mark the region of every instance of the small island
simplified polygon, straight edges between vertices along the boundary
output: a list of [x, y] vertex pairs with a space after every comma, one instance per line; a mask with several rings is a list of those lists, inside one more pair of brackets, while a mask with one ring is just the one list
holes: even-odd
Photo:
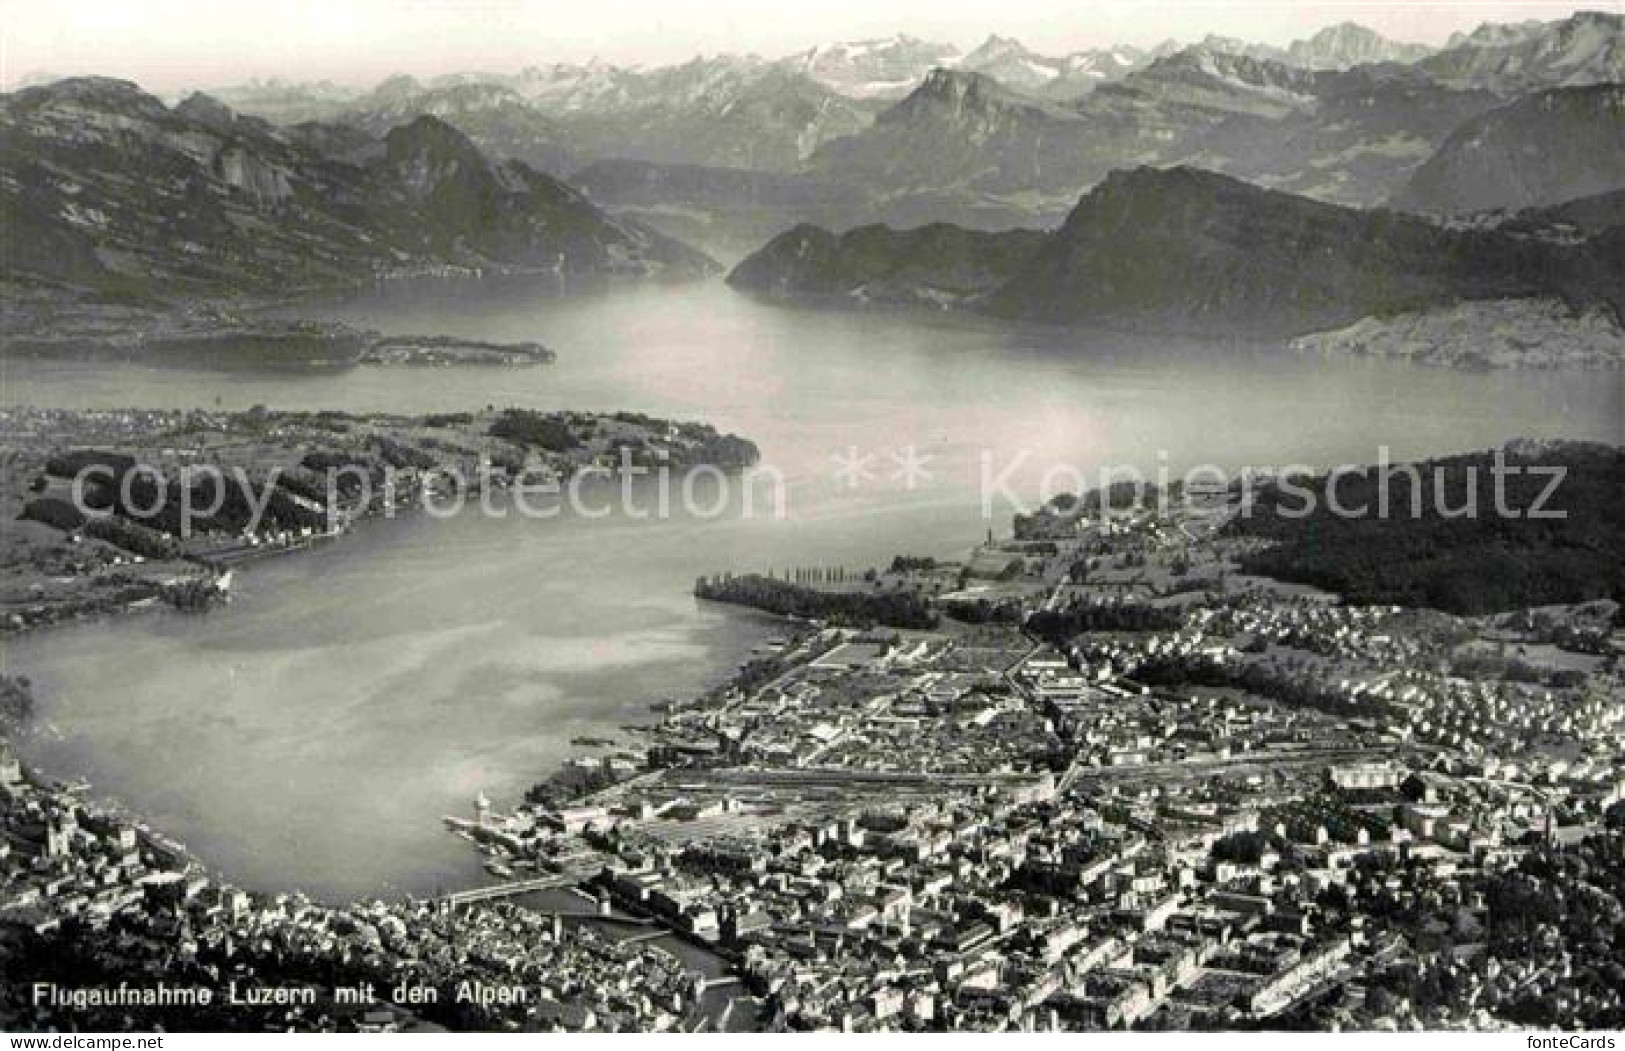
[[550, 363], [555, 360], [555, 353], [538, 342], [501, 343], [439, 335], [435, 336], [396, 336], [378, 337], [366, 345], [360, 354], [359, 363], [370, 365], [489, 365], [518, 366]]
[[242, 309], [201, 301], [176, 309], [146, 305], [48, 300], [14, 311], [4, 345], [7, 355], [43, 357], [132, 357], [144, 360], [195, 360], [210, 366], [251, 365], [350, 367], [357, 365], [524, 366], [551, 363], [557, 355], [537, 341], [497, 342], [439, 334], [384, 334], [335, 321], [268, 315], [261, 309]]

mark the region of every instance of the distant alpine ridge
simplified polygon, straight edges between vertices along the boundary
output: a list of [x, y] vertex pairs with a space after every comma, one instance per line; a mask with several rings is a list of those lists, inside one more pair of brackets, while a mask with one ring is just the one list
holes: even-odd
[[1416, 63], [1419, 70], [1442, 83], [1487, 88], [1507, 96], [1550, 87], [1571, 87], [1625, 81], [1625, 12], [1581, 11], [1564, 20], [1548, 23], [1533, 21], [1510, 25], [1486, 24], [1470, 34], [1456, 34], [1445, 49]]
[[974, 234], [942, 226], [908, 232], [865, 227], [841, 236], [802, 226], [787, 232], [739, 264], [727, 279], [736, 287], [773, 296], [864, 303], [960, 306], [1007, 318], [1173, 332], [1287, 336], [1342, 326], [1369, 315], [1393, 314], [1456, 301], [1554, 296], [1570, 303], [1600, 305], [1618, 316], [1625, 307], [1625, 227], [1611, 227], [1589, 238], [1532, 236], [1489, 229], [1449, 229], [1401, 213], [1352, 209], [1269, 190], [1215, 173], [1184, 167], [1114, 172], [1081, 200], [1054, 233]]
[[[315, 120], [354, 126], [376, 136], [418, 114], [435, 116], [460, 130], [490, 157], [515, 159], [567, 181], [587, 183], [598, 205], [726, 253], [759, 243], [764, 232], [809, 223], [846, 228], [875, 223], [910, 226], [942, 221], [983, 229], [1057, 225], [1080, 195], [1112, 170], [1144, 165], [1201, 167], [1304, 196], [1362, 207], [1390, 201], [1441, 213], [1556, 201], [1551, 192], [1487, 195], [1461, 181], [1422, 173], [1440, 151], [1457, 152], [1467, 123], [1541, 92], [1625, 83], [1625, 14], [1583, 11], [1556, 21], [1482, 26], [1438, 50], [1390, 39], [1347, 21], [1281, 47], [1217, 36], [1148, 48], [1106, 47], [1053, 56], [995, 34], [970, 50], [905, 35], [821, 46], [780, 58], [723, 54], [647, 70], [606, 63], [536, 65], [516, 73], [390, 79], [369, 91], [268, 81], [222, 89], [214, 95], [241, 111], [288, 123]], [[1596, 143], [1559, 128], [1548, 135], [1560, 159]], [[765, 189], [742, 198], [731, 191], [745, 181]], [[641, 165], [644, 178], [624, 179], [627, 163]]]
[[198, 93], [171, 108], [126, 81], [77, 77], [0, 96], [0, 225], [7, 241], [0, 276], [11, 282], [139, 299], [189, 293], [288, 292], [357, 282], [378, 275], [441, 270], [532, 269], [568, 274], [703, 275], [717, 268], [708, 257], [644, 226], [607, 214], [570, 186], [519, 161], [491, 160], [460, 132], [436, 116], [413, 116], [376, 137], [358, 129], [303, 124], [279, 128]]
[[164, 102], [127, 83], [91, 77], [40, 83], [0, 97], [0, 219], [8, 230], [5, 279], [120, 298], [169, 293], [286, 292], [397, 274], [525, 269], [569, 274], [702, 275], [721, 269], [694, 245], [741, 262], [729, 280], [761, 294], [974, 309], [1010, 317], [1193, 330], [1248, 328], [1293, 335], [1386, 314], [1517, 296], [1578, 311], [1617, 309], [1620, 194], [1625, 193], [1625, 14], [1583, 11], [1555, 21], [1482, 26], [1434, 51], [1343, 22], [1283, 47], [1227, 38], [1047, 55], [995, 34], [969, 50], [908, 36], [832, 44], [781, 57], [718, 55], [651, 69], [594, 62], [532, 66], [515, 73], [387, 78], [369, 90], [272, 80]]
[[1413, 173], [1396, 201], [1400, 206], [1436, 212], [1477, 211], [1548, 206], [1625, 188], [1625, 84], [1601, 84], [1538, 92], [1467, 121], [1449, 135], [1438, 151]]

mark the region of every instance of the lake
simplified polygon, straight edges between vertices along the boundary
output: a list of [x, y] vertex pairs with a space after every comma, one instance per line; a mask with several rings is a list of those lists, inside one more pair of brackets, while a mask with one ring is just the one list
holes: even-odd
[[[441, 814], [467, 814], [480, 790], [505, 808], [573, 751], [569, 740], [649, 718], [649, 702], [692, 694], [724, 679], [776, 627], [764, 617], [694, 601], [693, 578], [712, 571], [884, 565], [897, 552], [956, 557], [991, 530], [1007, 531], [1012, 501], [1118, 464], [1176, 475], [1192, 465], [1328, 465], [1469, 451], [1523, 436], [1625, 440], [1618, 374], [1445, 372], [1394, 363], [1309, 359], [1266, 348], [1010, 327], [947, 317], [819, 312], [760, 303], [719, 284], [566, 290], [532, 279], [404, 282], [300, 310], [383, 330], [543, 342], [558, 352], [556, 364], [526, 369], [366, 367], [338, 371], [48, 360], [4, 362], [0, 402], [68, 407], [252, 407], [415, 412], [509, 405], [537, 408], [625, 409], [706, 421], [753, 439], [784, 482], [784, 515], [758, 508], [645, 517], [401, 516], [309, 553], [257, 563], [240, 572], [233, 603], [206, 616], [148, 615], [72, 627], [7, 642], [5, 668], [36, 680], [38, 728], [18, 745], [29, 760], [62, 777], [82, 776], [247, 888], [301, 888], [330, 901], [368, 895], [424, 894], [484, 879], [475, 853], [440, 827]], [[984, 474], [1003, 486], [984, 514]]]

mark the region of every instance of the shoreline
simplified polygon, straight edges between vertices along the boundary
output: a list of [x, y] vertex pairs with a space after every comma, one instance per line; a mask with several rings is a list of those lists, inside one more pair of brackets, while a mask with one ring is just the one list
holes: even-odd
[[[683, 1023], [695, 1031], [756, 1031], [760, 1028], [762, 1000], [745, 989], [738, 955], [693, 934], [656, 913], [636, 910], [617, 897], [617, 904], [635, 918], [642, 917], [659, 937], [649, 942], [648, 933], [632, 932], [640, 950], [665, 958], [678, 973], [702, 976], [707, 986], [719, 981], [729, 988], [718, 1003], [708, 989], [700, 1006]], [[22, 777], [34, 793], [83, 803], [94, 813], [105, 813], [132, 824], [141, 847], [188, 874], [200, 875], [223, 892], [237, 893], [238, 887], [229, 873], [203, 860], [188, 845], [151, 826], [124, 796], [104, 794], [78, 770], [56, 770], [30, 763], [21, 766]], [[321, 907], [336, 913], [369, 909], [385, 903], [394, 908], [416, 909], [439, 900], [407, 893], [383, 894], [374, 892], [355, 896], [344, 895]], [[246, 564], [251, 565], [278, 556], [298, 554], [317, 544], [339, 540], [348, 532], [363, 533], [372, 515], [340, 534], [318, 538], [313, 543], [254, 552]], [[34, 713], [10, 726], [0, 725], [0, 756], [34, 730]], [[255, 898], [322, 901], [295, 886], [283, 886], [247, 892]], [[563, 888], [586, 904], [598, 902], [590, 893], [600, 878], [595, 874]], [[583, 914], [575, 919], [612, 944], [624, 941], [612, 931], [601, 930], [597, 917]], [[475, 875], [463, 886], [445, 889], [441, 894], [500, 885], [507, 880], [490, 882]], [[628, 731], [646, 731], [660, 724], [653, 705], [643, 716], [649, 721], [621, 727]], [[52, 626], [89, 626], [116, 613], [143, 612], [123, 610]], [[719, 690], [738, 679], [739, 669], [734, 668], [706, 691]], [[672, 940], [711, 963], [702, 966], [675, 947], [661, 943]], [[520, 904], [543, 920], [560, 911]], [[783, 620], [763, 612], [739, 609], [739, 614]], [[736, 1028], [742, 1008], [746, 1011], [746, 1025]], [[560, 760], [554, 772], [562, 772], [569, 758]], [[179, 610], [160, 610], [177, 615]]]
[[[650, 739], [644, 767], [627, 768], [605, 785], [464, 823], [496, 861], [567, 878], [559, 893], [583, 900], [596, 889], [626, 912], [652, 921], [649, 957], [671, 955], [659, 941], [674, 938], [722, 962], [727, 984], [750, 996], [751, 1016], [816, 1027], [829, 1020], [816, 1002], [793, 1003], [755, 995], [810, 945], [816, 971], [820, 940], [851, 938], [852, 951], [883, 951], [894, 937], [897, 901], [906, 935], [912, 896], [933, 871], [929, 853], [876, 893], [875, 927], [852, 928], [819, 894], [816, 871], [808, 887], [756, 876], [775, 844], [816, 868], [822, 845], [857, 858], [888, 857], [890, 837], [920, 823], [970, 847], [1016, 835], [1040, 814], [1083, 827], [1090, 792], [1150, 780], [1152, 791], [1190, 795], [1193, 784], [1266, 765], [1310, 790], [1326, 776], [1364, 777], [1380, 766], [1389, 786], [1443, 748], [1351, 703], [1349, 661], [1386, 691], [1361, 702], [1374, 711], [1451, 703], [1451, 681], [1414, 668], [1428, 652], [1458, 658], [1461, 632], [1495, 634], [1508, 619], [1315, 599], [1281, 579], [1231, 574], [1257, 545], [1230, 532], [1233, 496], [1217, 495], [1168, 513], [1147, 513], [1107, 527], [1080, 501], [1049, 506], [1018, 535], [982, 546], [1022, 558], [1021, 569], [997, 583], [1010, 600], [1044, 615], [1023, 622], [965, 621], [927, 631], [828, 626], [820, 621], [690, 702], [669, 706]], [[1092, 733], [1091, 705], [1122, 716], [1148, 704], [1155, 724], [1174, 710], [1198, 728], [1212, 721], [1215, 704], [1245, 741], [1176, 737], [1140, 746]], [[1000, 721], [903, 715], [906, 694], [958, 681], [957, 701], [1000, 716]], [[1015, 873], [982, 850], [978, 862], [949, 877], [953, 892], [992, 906]], [[899, 557], [886, 575], [926, 589], [978, 570], [976, 556], [963, 564]], [[1328, 694], [1237, 676], [1238, 669], [1280, 668], [1282, 647], [1301, 652]], [[505, 877], [488, 888], [516, 882], [512, 904], [473, 895], [465, 922], [522, 911], [545, 923], [551, 914], [523, 901], [528, 880]], [[1257, 828], [1263, 814], [1245, 799], [1208, 814], [1196, 792], [1185, 815], [1199, 825]], [[1122, 578], [1151, 581], [1144, 624], [1091, 597], [1112, 594]], [[1267, 1020], [1289, 1007], [1265, 995], [1296, 972], [1259, 976], [1247, 1010]], [[1384, 855], [1414, 841], [1380, 820], [1382, 835], [1328, 847]], [[404, 906], [421, 924], [445, 924], [435, 901], [408, 897]], [[1009, 919], [1027, 938], [1045, 936], [1049, 921], [1041, 913]], [[1156, 905], [1164, 919], [1201, 903], [1177, 890]], [[833, 728], [819, 690], [853, 692]], [[1587, 625], [1616, 611], [1607, 602], [1565, 612]], [[966, 818], [949, 829], [932, 824], [943, 802]], [[1084, 555], [1100, 559], [1082, 579], [1063, 572]], [[1405, 667], [1416, 696], [1389, 682], [1391, 666]], [[1591, 820], [1564, 825], [1569, 841], [1598, 831]], [[1323, 942], [1335, 955], [1348, 937], [1335, 923]], [[710, 982], [688, 975], [691, 1006]], [[1473, 772], [1453, 770], [1440, 781], [1472, 783]], [[724, 1007], [704, 1024], [725, 1025], [735, 1008]], [[1062, 907], [1085, 915], [1090, 909], [1062, 893]], [[634, 933], [616, 944], [641, 950], [647, 939]], [[930, 952], [958, 952], [960, 934], [945, 947], [930, 941]], [[1131, 835], [1114, 841], [1127, 852], [1144, 842]], [[1276, 642], [1254, 647], [1249, 637], [1263, 630]], [[876, 990], [893, 989], [889, 976], [875, 974]], [[1507, 802], [1506, 817], [1534, 820]]]
[[[216, 597], [199, 609], [179, 609], [150, 596], [125, 605], [102, 605], [79, 607], [59, 618], [0, 631], [0, 646], [6, 638], [20, 638], [53, 629], [89, 627], [134, 615], [152, 613], [186, 616], [196, 615], [216, 605], [230, 605], [229, 581], [233, 572], [275, 559], [306, 554], [317, 548], [332, 546], [352, 537], [362, 541], [379, 520], [421, 515], [424, 509], [419, 500], [425, 490], [404, 494], [394, 503], [377, 502], [348, 513], [341, 527], [275, 544], [239, 548], [226, 557], [189, 552], [181, 562], [196, 568], [201, 575], [195, 579], [213, 581]], [[82, 770], [51, 772], [41, 769], [36, 772], [40, 787], [47, 788], [85, 781]], [[26, 729], [29, 717], [14, 727], [0, 726], [0, 743]], [[126, 801], [113, 797], [105, 802], [118, 812], [131, 813]], [[723, 470], [738, 470], [742, 464], [710, 464]], [[684, 470], [706, 465], [707, 460], [683, 464]], [[662, 422], [635, 414], [629, 415], [653, 424]], [[638, 725], [640, 730], [657, 723], [652, 717], [649, 723]], [[100, 413], [88, 412], [76, 415], [94, 416]], [[189, 860], [202, 864], [188, 852]], [[492, 482], [484, 479], [480, 489]], [[697, 425], [714, 434], [707, 425]], [[6, 410], [0, 410], [0, 419], [6, 415]], [[469, 889], [485, 884], [474, 883]]]
[[222, 289], [193, 291], [167, 297], [119, 298], [73, 288], [6, 282], [4, 332], [0, 339], [0, 362], [9, 354], [53, 359], [104, 356], [168, 356], [176, 351], [165, 344], [224, 345], [260, 339], [297, 346], [300, 341], [339, 355], [289, 356], [287, 364], [311, 367], [398, 366], [452, 367], [527, 366], [551, 363], [558, 357], [553, 349], [534, 341], [493, 342], [434, 333], [382, 333], [312, 316], [323, 303], [386, 287], [425, 280], [478, 281], [486, 279], [549, 278], [560, 284], [602, 288], [696, 284], [721, 280], [722, 274], [676, 274], [612, 269], [594, 273], [566, 273], [553, 266], [489, 263], [477, 267], [452, 264], [397, 268], [295, 288], [279, 294]]
[[[341, 527], [275, 544], [239, 547], [224, 557], [215, 554], [190, 552], [178, 563], [193, 567], [202, 575], [196, 579], [218, 582], [235, 572], [273, 559], [300, 555], [353, 538], [363, 542], [381, 519], [418, 516], [424, 509], [419, 501], [426, 489], [401, 494], [393, 504], [381, 501], [347, 512]], [[20, 638], [55, 628], [88, 628], [132, 615], [150, 613], [191, 616], [206, 609], [182, 610], [148, 597], [127, 605], [84, 607], [60, 618], [0, 632], [0, 645], [6, 637]], [[76, 784], [95, 790], [79, 769], [56, 771], [40, 767], [32, 772], [40, 788], [52, 790]], [[585, 414], [590, 417], [634, 420], [636, 427], [668, 426], [668, 422], [633, 413], [617, 414]], [[31, 410], [83, 418], [123, 415], [123, 411]], [[107, 797], [101, 804], [116, 812], [139, 817], [122, 797]], [[741, 463], [717, 463], [699, 459], [681, 463], [682, 470], [708, 465], [727, 470], [741, 470]], [[30, 726], [0, 727], [0, 742], [30, 732]], [[229, 605], [229, 587], [217, 587], [218, 598], [207, 605]], [[649, 720], [636, 725], [640, 731], [658, 724], [658, 717], [652, 709], [643, 715]], [[490, 486], [498, 492], [505, 487], [488, 478], [482, 480], [477, 490]], [[209, 868], [187, 850], [185, 856], [190, 863]], [[687, 425], [701, 428], [705, 434], [717, 434], [707, 424]], [[185, 413], [154, 413], [160, 417], [189, 415]], [[358, 419], [373, 419], [381, 414], [359, 414]], [[474, 881], [465, 890], [489, 885]], [[0, 410], [0, 419], [8, 416], [11, 410]], [[242, 413], [224, 413], [229, 417], [246, 415]], [[731, 679], [735, 668], [722, 681]]]
[[[448, 492], [463, 498], [538, 479], [558, 485], [588, 471], [617, 479], [625, 469], [744, 471], [760, 458], [754, 443], [702, 423], [658, 419], [643, 414], [509, 409], [420, 415], [280, 411], [257, 408], [241, 411], [0, 409], [0, 443], [15, 454], [0, 475], [0, 513], [22, 522], [0, 572], [13, 576], [0, 594], [0, 634], [33, 629], [175, 595], [180, 605], [210, 605], [222, 592], [217, 584], [235, 565], [341, 538], [372, 517], [390, 517]], [[212, 502], [195, 532], [178, 530], [164, 517]], [[204, 496], [180, 486], [191, 470], [213, 465], [218, 475]], [[158, 499], [143, 512], [133, 503], [132, 479]], [[93, 489], [109, 504], [93, 513], [77, 502]], [[54, 559], [66, 568], [54, 574], [26, 566], [29, 560]], [[106, 592], [121, 583], [140, 590], [124, 600]], [[75, 494], [87, 470], [103, 472], [84, 493]]]

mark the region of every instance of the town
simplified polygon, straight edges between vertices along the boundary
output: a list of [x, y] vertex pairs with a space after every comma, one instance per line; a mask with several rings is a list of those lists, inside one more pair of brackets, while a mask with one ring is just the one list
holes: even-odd
[[[1607, 598], [1482, 616], [1348, 601], [1318, 588], [1245, 571], [1266, 540], [1233, 530], [1234, 495], [1222, 489], [1130, 511], [1059, 499], [957, 562], [902, 555], [884, 569], [793, 569], [701, 581], [701, 594], [823, 610], [790, 619], [728, 683], [698, 697], [661, 704], [658, 721], [614, 739], [579, 741], [580, 755], [511, 806], [480, 798], [445, 824], [483, 853], [494, 882], [436, 899], [326, 908], [292, 895], [248, 895], [209, 877], [158, 833], [125, 824], [7, 759], [0, 929], [30, 980], [309, 984], [316, 1002], [242, 1006], [264, 1027], [346, 1029], [453, 1027], [591, 1030], [724, 1028], [879, 1030], [1600, 1028], [1625, 1022], [1625, 770], [1625, 688], [1620, 607]], [[7, 1002], [8, 1023], [86, 1029], [112, 1018]], [[432, 986], [435, 997], [339, 1005], [332, 985]], [[245, 1024], [197, 1009], [141, 1017], [184, 1029]], [[673, 946], [707, 954], [724, 968], [707, 977], [673, 954]], [[524, 995], [459, 997], [468, 981]], [[572, 908], [536, 904], [544, 892], [562, 893]]]

